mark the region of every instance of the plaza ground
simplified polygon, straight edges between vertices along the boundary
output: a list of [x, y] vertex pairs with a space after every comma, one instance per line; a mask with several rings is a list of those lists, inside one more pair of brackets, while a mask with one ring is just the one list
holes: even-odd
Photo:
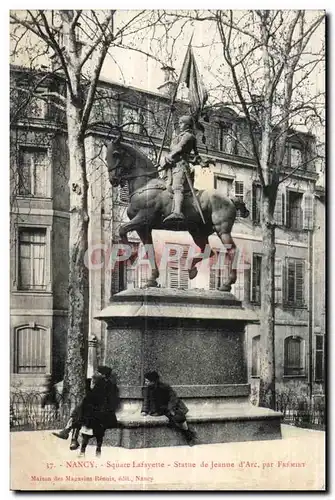
[[122, 448], [104, 447], [100, 459], [95, 458], [95, 445], [88, 446], [85, 458], [78, 457], [78, 451], [69, 451], [69, 442], [58, 439], [52, 435], [51, 431], [17, 432], [11, 433], [11, 489], [18, 490], [164, 490], [292, 490], [325, 490], [325, 432], [282, 425], [282, 440], [198, 445], [191, 447], [185, 446], [129, 450]]

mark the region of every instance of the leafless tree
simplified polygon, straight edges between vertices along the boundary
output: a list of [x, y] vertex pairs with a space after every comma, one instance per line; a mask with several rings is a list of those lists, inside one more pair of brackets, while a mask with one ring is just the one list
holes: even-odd
[[10, 11], [11, 33], [11, 59], [14, 64], [23, 60], [23, 64], [33, 70], [39, 68], [38, 75], [12, 110], [12, 121], [15, 123], [50, 75], [59, 76], [64, 88], [49, 89], [38, 93], [38, 98], [52, 100], [53, 104], [65, 113], [69, 170], [70, 206], [68, 328], [64, 383], [64, 393], [73, 392], [79, 395], [84, 395], [87, 351], [89, 283], [88, 270], [84, 263], [84, 256], [88, 246], [88, 191], [89, 187], [85, 146], [85, 135], [87, 130], [102, 68], [107, 56], [113, 57], [113, 47], [120, 47], [135, 50], [137, 37], [146, 36], [148, 30], [159, 21], [159, 13], [155, 11], [91, 11], [80, 10], [38, 11]]

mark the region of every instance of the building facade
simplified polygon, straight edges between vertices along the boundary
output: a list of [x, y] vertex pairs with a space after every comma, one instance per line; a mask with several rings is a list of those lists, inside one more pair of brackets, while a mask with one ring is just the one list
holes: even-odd
[[[31, 386], [42, 385], [49, 374], [58, 380], [62, 377], [66, 344], [69, 213], [69, 167], [67, 158], [64, 115], [55, 112], [52, 101], [34, 97], [23, 115], [14, 119], [11, 129], [11, 180], [12, 184], [11, 223], [11, 359], [12, 385]], [[280, 184], [275, 210], [276, 236], [275, 290], [276, 306], [275, 345], [277, 385], [283, 389], [305, 391], [312, 384], [314, 392], [322, 392], [324, 379], [325, 293], [324, 191], [316, 189], [318, 176], [314, 162], [307, 163], [313, 149], [313, 137], [297, 133], [287, 145], [286, 165], [296, 173]], [[127, 220], [126, 211], [128, 200], [127, 186], [112, 188], [109, 183], [105, 159], [106, 145], [110, 139], [109, 132], [100, 123], [128, 124], [124, 129], [124, 139], [154, 159], [161, 143], [170, 101], [163, 92], [171, 89], [171, 83], [168, 79], [157, 94], [101, 81], [91, 119], [91, 127], [86, 143], [86, 149], [89, 189], [89, 261], [96, 264], [90, 270], [90, 334], [98, 338], [98, 357], [104, 362], [105, 325], [94, 318], [112, 300], [113, 294], [125, 288], [143, 286], [148, 274], [148, 268], [125, 265], [110, 266], [107, 257], [118, 242], [120, 225]], [[205, 125], [206, 147], [199, 137], [200, 154], [216, 163], [210, 169], [195, 169], [195, 187], [199, 189], [219, 189], [229, 197], [237, 197], [245, 202], [250, 211], [249, 219], [237, 218], [232, 235], [239, 250], [237, 269], [238, 278], [232, 291], [245, 306], [260, 313], [262, 238], [260, 223], [260, 201], [261, 193], [245, 121], [230, 108], [211, 111], [210, 122]], [[169, 242], [183, 246], [183, 261], [163, 268], [159, 279], [162, 287], [214, 289], [223, 280], [226, 269], [202, 263], [197, 278], [191, 281], [182, 265], [192, 241], [189, 233], [174, 233], [167, 231], [153, 231], [155, 249]], [[248, 325], [246, 336], [250, 384], [256, 388], [259, 378], [259, 324]], [[27, 78], [25, 70], [13, 68], [12, 77], [24, 84]], [[178, 101], [172, 122], [187, 110], [187, 102]], [[209, 244], [219, 253], [222, 245], [217, 236], [211, 235]], [[135, 248], [140, 244], [137, 234], [131, 234], [129, 239]], [[61, 82], [50, 81], [46, 83], [61, 92]], [[300, 163], [306, 167], [296, 170]]]

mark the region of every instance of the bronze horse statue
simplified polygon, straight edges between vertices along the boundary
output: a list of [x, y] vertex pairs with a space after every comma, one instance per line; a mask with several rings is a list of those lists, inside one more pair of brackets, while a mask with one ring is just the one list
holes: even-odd
[[[110, 142], [107, 148], [107, 164], [110, 184], [114, 187], [119, 185], [124, 186], [128, 181], [130, 202], [127, 212], [130, 221], [122, 225], [119, 232], [122, 243], [128, 243], [127, 232], [136, 231], [144, 245], [153, 245], [152, 229], [185, 230], [190, 233], [195, 243], [203, 253], [209, 244], [208, 237], [215, 232], [226, 247], [229, 263], [234, 261], [236, 247], [231, 235], [232, 229], [238, 209], [241, 217], [245, 218], [250, 215], [243, 201], [232, 200], [225, 196], [217, 189], [196, 191], [196, 195], [202, 210], [205, 222], [204, 224], [192, 196], [185, 193], [183, 212], [185, 216], [185, 222], [167, 226], [162, 220], [171, 213], [173, 195], [163, 179], [159, 177], [157, 168], [151, 160], [142, 152], [135, 147], [122, 141], [121, 133]], [[221, 284], [219, 290], [230, 291], [231, 287], [236, 281], [236, 270], [229, 264], [229, 273], [227, 281]], [[203, 255], [197, 254], [193, 258], [188, 269], [190, 279], [196, 278], [197, 272], [196, 264], [203, 259]], [[156, 260], [146, 287], [158, 287], [157, 280], [159, 272]], [[215, 252], [211, 251], [209, 257], [213, 256]]]

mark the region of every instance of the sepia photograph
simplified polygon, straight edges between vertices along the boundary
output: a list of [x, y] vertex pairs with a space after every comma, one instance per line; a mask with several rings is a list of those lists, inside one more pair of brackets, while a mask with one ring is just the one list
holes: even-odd
[[326, 219], [326, 10], [162, 10], [9, 10], [9, 74], [10, 344], [9, 416], [10, 424], [10, 490], [15, 491], [326, 491]]

